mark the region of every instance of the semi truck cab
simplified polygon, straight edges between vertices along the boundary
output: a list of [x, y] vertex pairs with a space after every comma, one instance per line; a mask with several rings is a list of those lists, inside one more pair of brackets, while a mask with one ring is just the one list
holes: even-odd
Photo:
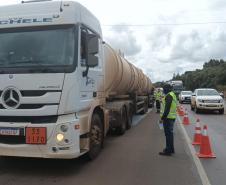
[[[97, 19], [85, 8], [78, 3], [70, 1], [65, 1], [58, 2], [47, 1], [43, 2], [31, 2], [8, 6], [0, 7], [0, 116], [0, 155], [5, 156], [39, 157], [48, 158], [74, 158], [79, 156], [88, 151], [90, 147], [89, 135], [90, 131], [93, 113], [97, 111], [103, 124], [106, 111], [102, 106], [105, 102], [103, 82], [102, 35], [100, 25]], [[109, 129], [104, 126], [105, 132]]]

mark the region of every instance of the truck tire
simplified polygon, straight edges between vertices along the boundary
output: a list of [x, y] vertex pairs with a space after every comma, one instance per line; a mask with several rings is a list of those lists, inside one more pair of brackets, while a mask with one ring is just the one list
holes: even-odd
[[132, 119], [133, 117], [132, 108], [129, 108], [128, 114], [127, 117], [127, 129], [130, 129], [132, 125]]
[[149, 112], [148, 111], [148, 102], [146, 102], [145, 105], [145, 113]]
[[149, 108], [153, 108], [153, 102], [150, 102], [148, 106]]
[[144, 102], [143, 109], [141, 112], [141, 114], [146, 114], [144, 113], [148, 112], [148, 103], [146, 102]]
[[153, 108], [154, 103], [153, 98], [152, 96], [148, 98], [148, 108]]
[[89, 152], [87, 154], [88, 159], [91, 160], [95, 159], [97, 157], [101, 150], [103, 142], [104, 134], [103, 129], [103, 125], [100, 116], [98, 114], [94, 113], [92, 117], [91, 123], [90, 136], [90, 143]]
[[116, 128], [116, 133], [119, 135], [123, 135], [125, 133], [127, 126], [127, 121], [126, 110], [124, 106], [121, 111], [120, 122], [120, 126]]

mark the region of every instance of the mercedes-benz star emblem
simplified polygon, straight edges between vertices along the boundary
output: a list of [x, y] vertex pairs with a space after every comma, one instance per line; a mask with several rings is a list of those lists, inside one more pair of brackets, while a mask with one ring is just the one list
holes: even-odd
[[16, 109], [19, 106], [20, 102], [20, 95], [18, 90], [13, 88], [9, 88], [7, 89], [3, 92], [2, 99], [3, 104], [5, 108], [12, 108]]
[[11, 73], [9, 76], [9, 79], [13, 79], [13, 75]]

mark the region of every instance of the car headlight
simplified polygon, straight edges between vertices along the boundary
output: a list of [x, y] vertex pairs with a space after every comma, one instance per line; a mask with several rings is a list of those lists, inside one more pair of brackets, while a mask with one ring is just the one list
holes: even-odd
[[223, 103], [223, 99], [219, 99], [221, 100], [218, 102]]
[[202, 99], [197, 99], [198, 102], [202, 103]]

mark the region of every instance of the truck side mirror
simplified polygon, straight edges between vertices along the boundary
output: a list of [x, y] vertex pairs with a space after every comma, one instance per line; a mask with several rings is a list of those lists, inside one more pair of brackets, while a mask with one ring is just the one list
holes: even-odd
[[87, 37], [88, 37], [87, 39], [88, 43], [87, 47], [88, 53], [88, 57], [87, 66], [90, 67], [94, 67], [98, 65], [98, 58], [99, 57], [95, 56], [99, 51], [99, 43], [98, 36], [93, 34], [88, 34]]
[[99, 39], [98, 41], [99, 37], [97, 35], [93, 34], [88, 34], [87, 32], [86, 36], [87, 46], [87, 58], [86, 69], [87, 70], [83, 71], [83, 77], [87, 76], [88, 74], [89, 69], [90, 67], [94, 67], [98, 65], [98, 58], [99, 57], [95, 56], [99, 51]]

